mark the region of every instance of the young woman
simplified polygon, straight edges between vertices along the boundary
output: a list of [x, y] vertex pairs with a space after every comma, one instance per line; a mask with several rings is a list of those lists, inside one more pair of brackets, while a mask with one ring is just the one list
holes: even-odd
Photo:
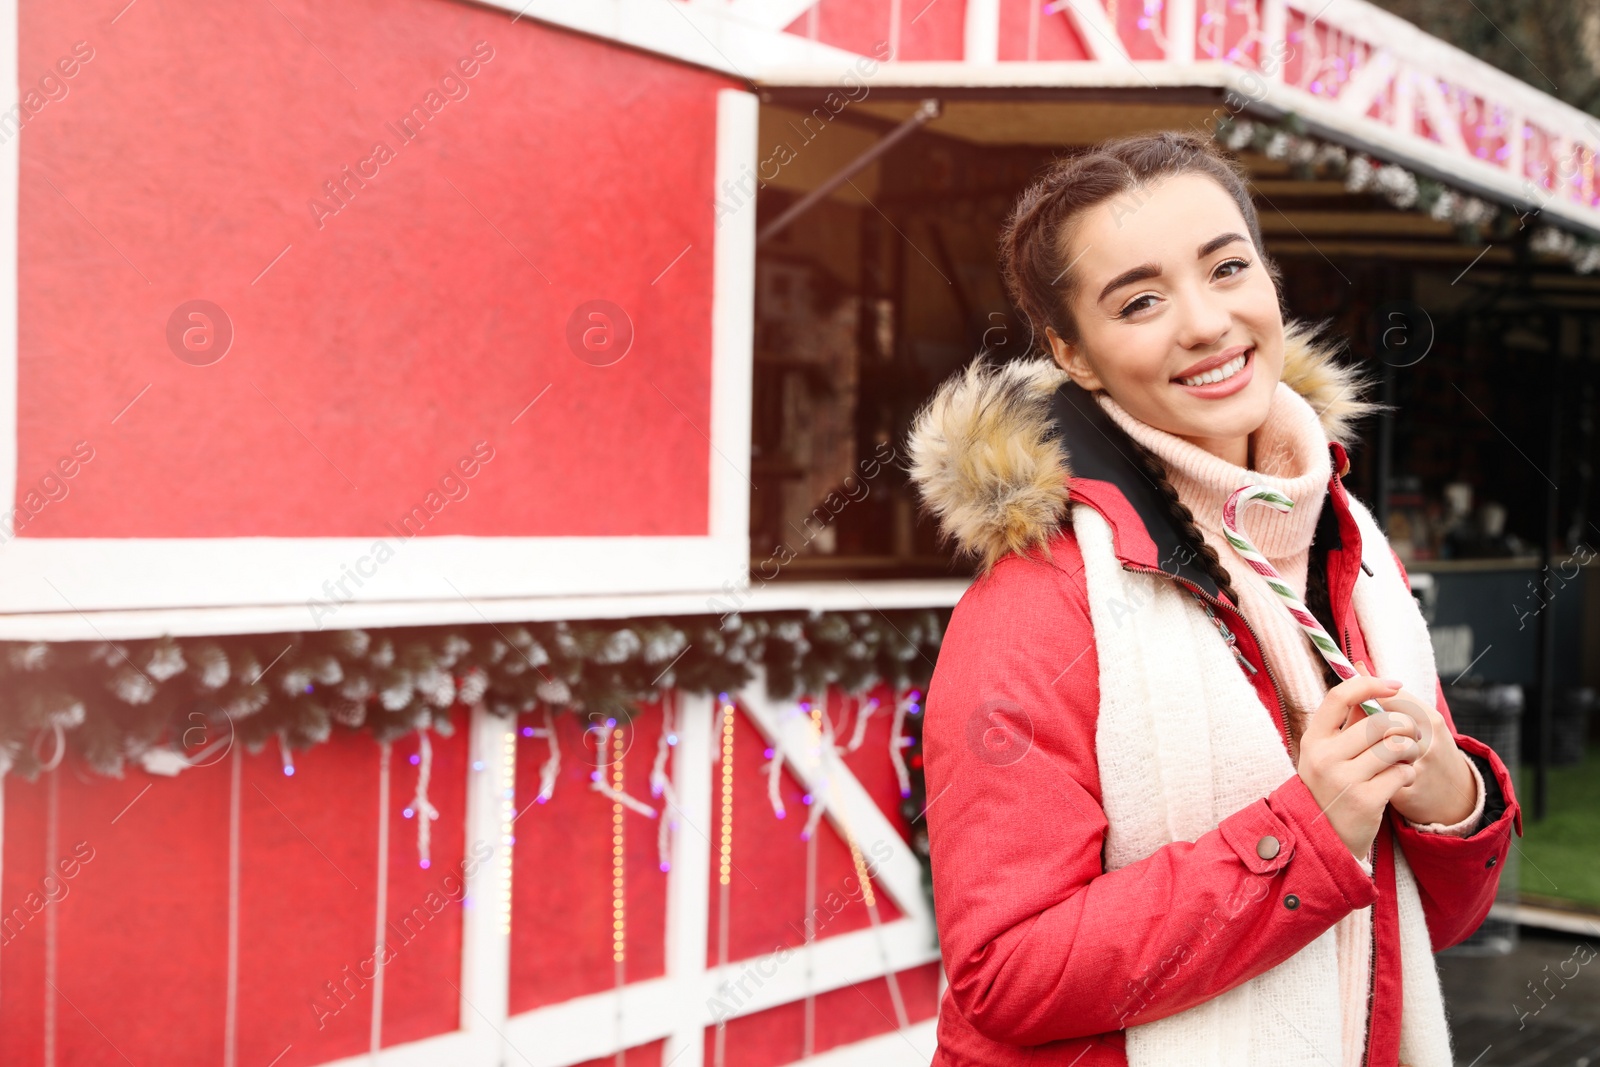
[[[1020, 198], [1000, 240], [1009, 293], [1049, 358], [974, 364], [942, 386], [919, 414], [910, 439], [913, 478], [946, 535], [980, 562], [982, 573], [954, 610], [929, 690], [924, 738], [935, 905], [949, 987], [941, 1011], [935, 1067], [1287, 1067], [1452, 1067], [1450, 1038], [1432, 953], [1464, 940], [1487, 915], [1520, 813], [1506, 766], [1487, 745], [1455, 732], [1407, 575], [1367, 509], [1342, 486], [1350, 424], [1377, 406], [1360, 399], [1365, 383], [1301, 322], [1285, 323], [1277, 267], [1265, 256], [1256, 211], [1237, 167], [1200, 138], [1167, 133], [1114, 140], [1058, 162]], [[1363, 673], [1341, 682], [1271, 588], [1222, 537], [1222, 504], [1237, 487], [1270, 485], [1295, 502], [1286, 513], [1259, 504], [1244, 511], [1241, 527]], [[1385, 710], [1369, 718], [1359, 704], [1371, 698]]]

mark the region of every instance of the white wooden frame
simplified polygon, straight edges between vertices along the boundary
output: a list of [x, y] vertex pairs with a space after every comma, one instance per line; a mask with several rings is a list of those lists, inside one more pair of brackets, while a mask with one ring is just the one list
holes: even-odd
[[[755, 968], [765, 980], [740, 1002], [734, 1016], [757, 1012], [938, 960], [933, 920], [923, 893], [918, 859], [837, 754], [818, 754], [805, 717], [794, 704], [767, 700], [761, 673], [735, 696], [766, 741], [784, 753], [785, 764], [805, 789], [829, 789], [830, 807], [825, 816], [837, 827], [847, 823], [858, 840], [887, 845], [889, 856], [875, 868], [875, 881], [893, 900], [903, 917], [883, 925], [815, 940], [809, 946], [707, 968], [710, 905], [709, 878], [714, 819], [713, 780], [718, 703], [711, 697], [681, 696], [672, 764], [680, 826], [674, 837], [667, 892], [667, 974], [512, 1016], [506, 1013], [511, 949], [491, 905], [507, 887], [501, 808], [516, 765], [501, 758], [507, 740], [515, 741], [514, 725], [478, 709], [471, 719], [471, 762], [484, 765], [469, 772], [466, 849], [487, 841], [495, 851], [469, 881], [462, 969], [461, 1030], [333, 1062], [329, 1067], [432, 1067], [440, 1062], [470, 1067], [523, 1064], [533, 1067], [564, 1067], [665, 1037], [664, 1061], [679, 1067], [704, 1067], [704, 1032], [716, 1022], [712, 1005], [722, 983]], [[936, 1020], [928, 1020], [798, 1062], [819, 1067], [926, 1067], [934, 1053]]]
[[[377, 605], [394, 626], [419, 605], [434, 605], [436, 616], [463, 623], [480, 618], [469, 599], [513, 595], [546, 597], [711, 592], [747, 581], [749, 551], [750, 397], [752, 372], [755, 211], [741, 211], [721, 220], [714, 235], [711, 305], [711, 413], [704, 459], [709, 478], [708, 535], [701, 537], [522, 537], [416, 536], [394, 547], [394, 555], [336, 606], [323, 584], [340, 580], [353, 562], [369, 557], [377, 536], [310, 538], [5, 538], [0, 541], [0, 614], [74, 615], [96, 628], [85, 616], [106, 611], [176, 610], [202, 613], [244, 605], [290, 607], [300, 618], [293, 630], [350, 626], [341, 616], [358, 605]], [[0, 144], [0, 509], [11, 508], [18, 480], [17, 198], [21, 135]], [[730, 89], [718, 91], [715, 164], [706, 212], [725, 183], [736, 183], [755, 168], [758, 104], [753, 93]], [[16, 92], [18, 1], [0, 0], [0, 62], [12, 75], [7, 84]], [[659, 0], [651, 0], [684, 33], [694, 29]]]

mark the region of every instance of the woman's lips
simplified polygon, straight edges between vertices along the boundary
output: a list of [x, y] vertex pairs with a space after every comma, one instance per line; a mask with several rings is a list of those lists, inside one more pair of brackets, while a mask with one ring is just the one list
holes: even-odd
[[1203, 385], [1186, 385], [1176, 381], [1172, 384], [1192, 395], [1205, 399], [1216, 399], [1229, 396], [1239, 391], [1248, 385], [1253, 375], [1256, 351], [1253, 345], [1245, 352], [1245, 364], [1227, 379]]

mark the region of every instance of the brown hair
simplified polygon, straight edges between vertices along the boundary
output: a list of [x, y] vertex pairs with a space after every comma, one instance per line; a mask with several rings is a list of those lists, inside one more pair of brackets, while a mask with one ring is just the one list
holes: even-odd
[[[1210, 139], [1170, 130], [1115, 138], [1057, 160], [1020, 195], [1002, 230], [999, 245], [1001, 274], [1012, 302], [1029, 324], [1034, 345], [1046, 355], [1052, 355], [1045, 332], [1048, 327], [1069, 344], [1081, 339], [1070, 307], [1080, 280], [1067, 257], [1071, 238], [1081, 217], [1092, 208], [1168, 177], [1191, 172], [1212, 178], [1229, 195], [1240, 211], [1261, 263], [1277, 290], [1282, 313], [1282, 273], [1267, 254], [1243, 167], [1218, 149]], [[1209, 545], [1171, 483], [1162, 460], [1124, 434], [1131, 455], [1157, 489], [1176, 526], [1195, 549], [1199, 562], [1227, 599], [1237, 606], [1240, 600], [1214, 548]], [[1307, 604], [1331, 634], [1339, 631], [1330, 624], [1326, 569], [1326, 543], [1313, 545], [1308, 568]], [[1290, 708], [1293, 740], [1302, 732], [1308, 709]], [[1330, 671], [1324, 677], [1339, 681]]]
[[1080, 153], [1057, 160], [1021, 194], [1003, 228], [1000, 240], [1000, 269], [1011, 300], [1028, 322], [1035, 342], [1047, 356], [1046, 326], [1069, 343], [1080, 339], [1070, 308], [1079, 280], [1067, 258], [1067, 248], [1078, 219], [1092, 207], [1180, 173], [1197, 173], [1214, 179], [1238, 206], [1259, 257], [1282, 298], [1282, 272], [1266, 253], [1258, 218], [1241, 165], [1223, 154], [1211, 141], [1180, 131], [1162, 131], [1107, 140]]

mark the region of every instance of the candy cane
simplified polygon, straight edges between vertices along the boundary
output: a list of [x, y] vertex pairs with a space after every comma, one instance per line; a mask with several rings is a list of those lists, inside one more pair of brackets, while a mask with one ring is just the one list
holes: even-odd
[[[1327, 662], [1342, 679], [1356, 677], [1358, 673], [1339, 647], [1266, 558], [1240, 530], [1242, 512], [1251, 502], [1260, 502], [1280, 512], [1288, 512], [1295, 503], [1278, 491], [1259, 485], [1246, 485], [1232, 493], [1222, 508], [1222, 525], [1225, 536], [1230, 544], [1258, 574], [1262, 575]], [[1373, 699], [1361, 702], [1361, 707], [1369, 716], [1382, 713], [1383, 709]]]

